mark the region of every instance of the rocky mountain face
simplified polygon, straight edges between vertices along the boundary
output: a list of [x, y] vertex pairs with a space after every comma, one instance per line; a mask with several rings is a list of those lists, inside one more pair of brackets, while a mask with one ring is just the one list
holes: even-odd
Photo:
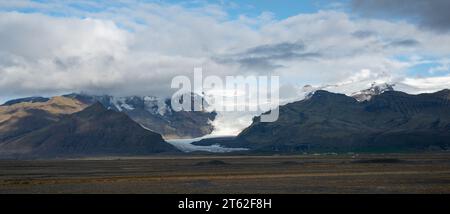
[[18, 138], [10, 139], [0, 143], [0, 156], [20, 158], [27, 157], [50, 157], [85, 156], [110, 155], [143, 155], [159, 153], [178, 153], [177, 149], [164, 141], [161, 135], [145, 129], [129, 118], [126, 114], [106, 109], [101, 103], [96, 103], [81, 111], [62, 117], [58, 121], [39, 129], [29, 132]]
[[[237, 137], [222, 144], [227, 146], [238, 147], [247, 147], [254, 151], [271, 152], [310, 152], [391, 151], [428, 150], [432, 149], [445, 150], [450, 149], [450, 90], [443, 90], [436, 93], [413, 95], [395, 91], [389, 91], [373, 96], [369, 101], [359, 102], [354, 98], [341, 94], [318, 90], [308, 99], [281, 106], [279, 119], [275, 122], [269, 123], [263, 123], [259, 121], [259, 117], [255, 117], [252, 124], [240, 133]], [[206, 141], [196, 145], [208, 145]]]
[[[108, 109], [127, 114], [130, 118], [137, 122], [147, 129], [154, 131], [163, 135], [165, 139], [184, 138], [191, 138], [200, 137], [211, 133], [214, 128], [211, 123], [216, 117], [216, 112], [209, 112], [200, 107], [198, 108], [203, 110], [201, 111], [173, 111], [170, 100], [149, 96], [136, 96], [124, 97], [102, 96], [95, 96], [80, 94], [70, 94], [68, 95], [64, 95], [64, 97], [75, 99], [87, 105], [97, 102], [101, 103]], [[191, 99], [202, 99], [197, 95], [193, 95]]]

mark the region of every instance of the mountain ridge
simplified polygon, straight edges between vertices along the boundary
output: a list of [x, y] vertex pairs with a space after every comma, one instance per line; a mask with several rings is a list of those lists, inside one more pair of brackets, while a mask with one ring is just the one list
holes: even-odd
[[80, 111], [88, 106], [75, 100], [63, 97], [53, 97], [44, 102], [30, 102], [26, 101], [17, 103], [11, 103], [8, 105], [4, 105], [0, 106], [0, 143], [8, 139], [18, 137], [29, 132], [39, 129], [59, 120], [65, 115]]
[[[278, 120], [272, 123], [262, 123], [259, 116], [253, 119], [253, 123], [234, 138], [222, 143], [223, 146], [232, 147], [244, 147], [256, 152], [347, 152], [370, 151], [403, 151], [436, 149], [445, 150], [450, 149], [450, 90], [446, 89], [433, 93], [413, 95], [397, 91], [387, 91], [378, 95], [367, 101], [359, 102], [353, 97], [321, 90], [316, 91], [310, 98], [280, 106], [280, 116]], [[193, 144], [200, 145], [210, 145], [207, 139]]]
[[[7, 138], [14, 137], [22, 133], [22, 131], [9, 130], [18, 124], [17, 130], [30, 131], [44, 126], [51, 122], [58, 120], [63, 114], [70, 114], [81, 110], [88, 106], [98, 102], [102, 103], [107, 108], [119, 112], [124, 112], [132, 119], [146, 128], [162, 134], [166, 139], [181, 138], [191, 138], [200, 137], [211, 133], [214, 129], [212, 122], [216, 117], [216, 112], [203, 110], [201, 111], [173, 111], [171, 105], [170, 100], [160, 98], [153, 96], [139, 96], [117, 97], [106, 95], [92, 95], [73, 93], [60, 96], [56, 96], [51, 98], [37, 97], [20, 98], [8, 101], [0, 106], [0, 142]], [[67, 106], [73, 108], [73, 110], [66, 110]], [[192, 99], [201, 99], [198, 95]], [[15, 120], [6, 121], [11, 118]], [[16, 113], [10, 109], [15, 109]], [[37, 121], [32, 123], [28, 121]]]

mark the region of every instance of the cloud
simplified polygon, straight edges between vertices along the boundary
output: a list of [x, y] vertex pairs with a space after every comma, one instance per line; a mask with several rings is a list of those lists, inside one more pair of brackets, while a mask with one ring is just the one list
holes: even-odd
[[2, 59], [0, 66], [0, 85], [1, 95], [17, 95], [33, 93], [37, 94], [68, 90], [90, 85], [94, 86], [98, 83], [113, 84], [118, 75], [109, 66], [126, 55], [128, 34], [117, 27], [113, 22], [91, 19], [81, 19], [69, 18], [59, 19], [37, 14], [24, 14], [12, 12], [12, 13], [0, 13], [0, 41], [2, 48], [0, 52]]
[[255, 69], [270, 70], [275, 69], [282, 66], [277, 61], [304, 60], [308, 60], [320, 57], [319, 53], [312, 52], [308, 52], [302, 42], [282, 42], [280, 43], [259, 45], [259, 46], [249, 48], [241, 52], [237, 53], [231, 54], [215, 57], [216, 61], [220, 63], [237, 63], [245, 68], [250, 69]]
[[365, 39], [373, 36], [376, 35], [373, 31], [361, 30], [360, 30], [353, 32], [352, 35], [357, 38], [361, 39]]
[[129, 5], [99, 12], [86, 12], [86, 18], [67, 16], [54, 16], [36, 13], [0, 12], [0, 41], [2, 48], [0, 52], [0, 96], [17, 96], [43, 94], [55, 94], [76, 91], [130, 95], [152, 94], [169, 96], [173, 90], [169, 88], [171, 79], [178, 75], [191, 75], [193, 67], [203, 67], [205, 75], [256, 74], [269, 71], [280, 76], [282, 81], [291, 84], [335, 83], [344, 81], [350, 76], [363, 69], [370, 69], [371, 72], [396, 76], [401, 75], [408, 66], [412, 66], [414, 62], [395, 60], [395, 56], [401, 54], [422, 54], [437, 57], [450, 55], [450, 48], [442, 44], [450, 43], [450, 36], [422, 31], [409, 23], [394, 23], [383, 20], [352, 20], [347, 13], [327, 11], [309, 14], [301, 14], [285, 19], [268, 21], [255, 18], [250, 22], [239, 19], [224, 19], [220, 13], [202, 13], [211, 7], [187, 8], [177, 5], [145, 4]]
[[352, 0], [351, 5], [352, 9], [364, 16], [390, 18], [404, 18], [418, 23], [422, 27], [429, 29], [440, 31], [449, 31], [450, 29], [450, 7], [450, 1], [446, 0], [432, 0], [428, 1], [418, 0]]
[[259, 46], [248, 49], [244, 54], [248, 55], [252, 55], [261, 56], [261, 55], [265, 56], [290, 55], [295, 55], [296, 52], [302, 51], [305, 49], [305, 45], [301, 42], [281, 42], [283, 43], [261, 45]]
[[[194, 67], [200, 66], [205, 67], [206, 71], [222, 73], [233, 73], [232, 66], [224, 67], [208, 59], [209, 51], [219, 51], [224, 46], [231, 46], [236, 40], [223, 44], [221, 37], [230, 37], [229, 28], [241, 28], [236, 24], [230, 23], [221, 25], [219, 21], [207, 16], [203, 17], [202, 13], [179, 8], [163, 7], [152, 9], [168, 12], [160, 16], [148, 18], [146, 13], [142, 14], [146, 21], [151, 22], [151, 26], [138, 26], [131, 31], [125, 28], [120, 27], [116, 20], [101, 18], [55, 17], [36, 13], [29, 14], [14, 12], [6, 12], [0, 13], [0, 56], [0, 96], [22, 96], [65, 93], [73, 91], [81, 91], [100, 94], [104, 93], [122, 95], [152, 95], [167, 96], [171, 95], [170, 83], [172, 78], [178, 75], [190, 75]], [[216, 31], [208, 34], [204, 25], [216, 26]], [[245, 28], [242, 33], [236, 37], [245, 41]], [[178, 15], [165, 16], [173, 12]], [[144, 12], [140, 10], [135, 12]]]
[[394, 46], [407, 47], [416, 46], [420, 44], [421, 43], [414, 39], [402, 39], [404, 40], [399, 40], [390, 42], [388, 45], [389, 46]]
[[320, 83], [330, 84], [344, 81], [350, 76], [363, 69], [369, 69], [375, 73], [398, 76], [415, 63], [394, 59], [399, 54], [423, 54], [438, 58], [450, 54], [450, 48], [442, 44], [450, 43], [450, 35], [424, 32], [409, 23], [394, 23], [386, 20], [368, 19], [360, 20], [351, 18], [344, 12], [324, 11], [308, 14], [301, 14], [280, 20], [257, 17], [244, 20], [228, 18], [226, 12], [217, 6], [203, 6], [192, 8], [175, 5], [136, 2], [122, 6], [104, 7], [95, 12], [78, 10], [53, 2], [60, 9], [73, 16], [55, 16], [47, 14], [49, 7], [39, 6], [34, 13], [0, 12], [0, 75], [0, 96], [18, 96], [42, 94], [56, 94], [75, 91], [129, 95], [155, 94], [168, 97], [173, 90], [169, 88], [171, 79], [178, 75], [191, 75], [193, 67], [203, 67], [204, 74], [223, 76], [237, 74], [257, 74], [269, 71], [280, 76], [283, 82], [296, 85]]
[[450, 76], [446, 75], [448, 76], [435, 77], [419, 78], [411, 78], [409, 77], [404, 79], [401, 83], [402, 83], [409, 86], [414, 88], [415, 89], [409, 92], [412, 93], [424, 93], [433, 92], [444, 89], [445, 88], [449, 89], [450, 87]]

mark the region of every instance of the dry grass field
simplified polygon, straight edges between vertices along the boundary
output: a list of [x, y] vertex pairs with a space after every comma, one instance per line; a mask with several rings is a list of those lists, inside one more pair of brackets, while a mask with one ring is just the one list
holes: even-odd
[[123, 158], [64, 160], [44, 160], [22, 161], [4, 160], [0, 161], [0, 193], [450, 193], [450, 154], [385, 154], [355, 156], [349, 155], [324, 155], [316, 156], [312, 155], [296, 156], [204, 156], [182, 157]]

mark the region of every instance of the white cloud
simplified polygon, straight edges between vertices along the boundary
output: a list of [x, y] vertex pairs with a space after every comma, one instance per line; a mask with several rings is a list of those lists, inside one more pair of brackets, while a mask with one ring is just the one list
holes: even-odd
[[445, 88], [449, 89], [450, 87], [450, 76], [441, 76], [443, 77], [438, 77], [418, 78], [406, 78], [401, 82], [404, 84], [411, 86], [415, 88], [416, 89], [409, 92], [411, 93], [421, 93], [434, 92]]

